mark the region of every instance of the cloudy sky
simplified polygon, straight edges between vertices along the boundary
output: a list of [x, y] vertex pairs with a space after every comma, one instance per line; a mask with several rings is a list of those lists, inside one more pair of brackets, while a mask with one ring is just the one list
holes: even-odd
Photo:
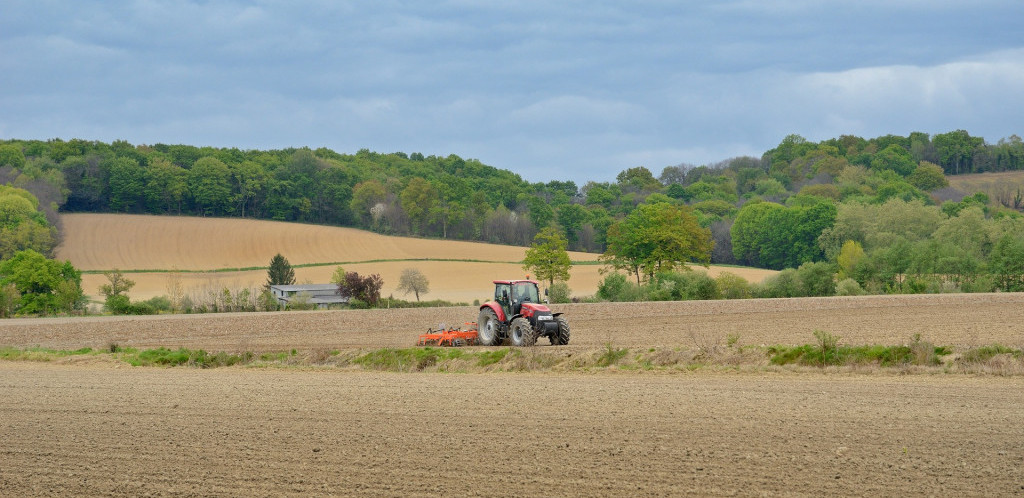
[[992, 142], [1024, 131], [1024, 5], [1020, 0], [666, 1], [304, 1], [89, 1], [5, 0], [0, 7], [0, 138], [72, 138], [139, 143], [178, 143], [260, 149], [309, 146], [351, 153], [361, 149], [458, 155], [517, 172], [530, 181], [560, 179], [609, 181], [625, 168], [642, 165], [657, 174], [667, 165], [712, 163], [738, 155], [759, 155], [793, 132], [815, 141], [850, 133], [867, 137], [920, 131], [935, 134], [963, 128]]

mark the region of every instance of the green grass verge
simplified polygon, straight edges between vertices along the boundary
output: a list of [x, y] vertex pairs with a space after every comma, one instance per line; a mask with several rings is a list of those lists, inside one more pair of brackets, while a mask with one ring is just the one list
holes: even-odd
[[184, 365], [205, 368], [221, 367], [251, 363], [254, 357], [253, 353], [249, 352], [238, 354], [232, 354], [224, 352], [210, 353], [203, 350], [192, 350], [181, 348], [174, 350], [161, 347], [156, 349], [123, 353], [122, 359], [133, 366], [179, 366]]
[[840, 366], [844, 365], [873, 363], [882, 366], [890, 366], [911, 364], [926, 365], [941, 365], [941, 357], [952, 352], [946, 347], [932, 347], [931, 351], [924, 351], [908, 346], [885, 346], [879, 345], [857, 346], [839, 346], [823, 350], [820, 346], [807, 344], [800, 346], [771, 346], [767, 348], [771, 363], [777, 365], [797, 364], [814, 366], [823, 365]]
[[80, 355], [99, 354], [92, 349], [88, 347], [75, 350], [59, 350], [44, 348], [30, 348], [20, 349], [8, 347], [4, 347], [0, 349], [0, 360], [21, 361], [51, 361], [58, 358]]
[[499, 363], [513, 351], [509, 348], [505, 349], [502, 349], [491, 351], [480, 352], [476, 354], [477, 360], [477, 366], [483, 367]]
[[609, 343], [600, 349], [579, 355], [559, 348], [502, 348], [498, 349], [425, 347], [385, 348], [368, 351], [296, 351], [253, 353], [208, 352], [203, 350], [161, 348], [140, 350], [111, 344], [103, 349], [84, 348], [72, 350], [0, 347], [0, 361], [29, 361], [48, 362], [74, 356], [98, 356], [140, 367], [172, 367], [215, 368], [241, 365], [295, 367], [356, 367], [368, 370], [402, 372], [436, 371], [440, 372], [535, 371], [589, 371], [596, 369], [693, 371], [709, 368], [739, 369], [741, 364], [756, 369], [769, 365], [794, 365], [815, 367], [865, 365], [884, 367], [903, 367], [907, 366], [940, 367], [945, 371], [976, 371], [980, 368], [994, 368], [1003, 374], [1018, 375], [1024, 373], [1024, 351], [996, 344], [966, 349], [947, 361], [943, 359], [954, 353], [952, 348], [934, 346], [927, 342], [917, 340], [907, 345], [887, 346], [883, 345], [841, 346], [829, 341], [795, 346], [746, 346], [742, 348], [729, 347], [712, 353], [700, 354], [678, 348], [618, 348]]
[[629, 348], [615, 348], [611, 343], [607, 343], [604, 350], [597, 360], [595, 365], [598, 367], [608, 367], [616, 364], [629, 353]]
[[[316, 263], [292, 264], [292, 268], [302, 268], [351, 265], [396, 262], [452, 262], [498, 264], [521, 264], [523, 261], [506, 261], [471, 259], [441, 258], [395, 258], [393, 259], [378, 259], [354, 261], [347, 261]], [[229, 267], [204, 270], [178, 269], [133, 269], [117, 270], [124, 274], [135, 273], [224, 273], [250, 271], [266, 271], [268, 266], [253, 266], [251, 267]], [[83, 270], [82, 274], [103, 274], [114, 270]], [[588, 265], [601, 263], [588, 261], [572, 262], [573, 265]]]
[[1024, 350], [1010, 348], [1002, 345], [994, 344], [970, 349], [961, 356], [961, 361], [980, 363], [985, 362], [1000, 354], [1008, 354], [1017, 359], [1024, 357]]
[[443, 348], [426, 347], [422, 348], [386, 348], [373, 351], [358, 357], [352, 362], [367, 369], [390, 371], [421, 371], [442, 362], [472, 356], [464, 350], [459, 348]]

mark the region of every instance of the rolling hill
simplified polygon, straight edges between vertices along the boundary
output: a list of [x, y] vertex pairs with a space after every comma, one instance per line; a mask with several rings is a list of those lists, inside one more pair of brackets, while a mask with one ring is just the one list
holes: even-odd
[[[488, 297], [493, 279], [525, 276], [520, 263], [527, 248], [471, 242], [387, 236], [351, 228], [244, 219], [209, 218], [82, 213], [62, 215], [63, 239], [57, 250], [56, 258], [69, 260], [80, 270], [95, 272], [116, 269], [133, 272], [129, 277], [137, 283], [130, 293], [135, 300], [166, 294], [171, 271], [178, 270], [185, 292], [210, 292], [225, 288], [261, 287], [267, 278], [265, 268], [274, 254], [281, 253], [295, 266], [297, 282], [327, 283], [339, 262], [349, 271], [380, 274], [385, 282], [382, 294], [403, 297], [396, 289], [401, 271], [409, 267], [419, 268], [430, 280], [430, 291], [424, 298], [467, 302]], [[569, 283], [575, 295], [593, 295], [602, 276], [596, 264], [574, 265]], [[708, 271], [713, 276], [726, 269], [756, 283], [775, 272], [760, 269], [711, 267]], [[83, 287], [87, 295], [96, 296], [100, 285], [107, 281], [101, 273], [83, 275]], [[569, 257], [575, 262], [595, 262], [598, 254], [572, 252]]]

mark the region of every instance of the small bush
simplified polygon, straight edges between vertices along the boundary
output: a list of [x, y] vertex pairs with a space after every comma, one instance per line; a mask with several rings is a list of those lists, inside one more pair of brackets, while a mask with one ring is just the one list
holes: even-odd
[[148, 300], [137, 303], [140, 306], [148, 307], [150, 309], [155, 312], [171, 312], [173, 308], [170, 298], [166, 296], [157, 296]]
[[370, 304], [366, 302], [356, 298], [351, 298], [348, 303], [349, 309], [370, 309]]
[[991, 345], [970, 349], [961, 356], [960, 361], [966, 363], [983, 363], [989, 361], [994, 357], [1001, 354], [1009, 354], [1017, 358], [1022, 357], [1022, 351], [1013, 349], [1002, 345], [995, 344]]
[[686, 300], [709, 300], [720, 299], [721, 295], [716, 281], [703, 271], [691, 271], [674, 273], [679, 291], [679, 299]]
[[943, 348], [937, 348], [930, 342], [921, 340], [920, 334], [915, 334], [912, 341], [909, 345], [911, 360], [915, 365], [937, 365], [941, 363], [939, 356], [950, 353]]
[[998, 287], [995, 275], [982, 274], [971, 280], [965, 280], [961, 285], [961, 291], [968, 293], [983, 293], [996, 291]]
[[797, 297], [801, 296], [801, 285], [795, 269], [789, 268], [781, 271], [777, 274], [766, 279], [759, 285], [755, 286], [753, 294], [757, 297], [766, 298], [780, 298]]
[[107, 310], [116, 315], [146, 315], [155, 314], [158, 312], [152, 305], [145, 301], [137, 303], [131, 303], [127, 295], [120, 294], [112, 295], [106, 299], [105, 306]]
[[823, 262], [814, 263], [809, 262], [801, 265], [797, 270], [796, 276], [799, 282], [799, 295], [804, 296], [822, 297], [835, 295], [836, 291], [836, 284], [834, 280], [835, 269], [831, 264]]
[[815, 330], [813, 334], [817, 341], [818, 349], [821, 355], [821, 365], [830, 364], [838, 364], [838, 358], [837, 347], [839, 337], [826, 331], [820, 330]]
[[836, 295], [843, 296], [858, 296], [867, 294], [857, 281], [851, 278], [845, 278], [836, 285]]
[[181, 298], [181, 312], [188, 314], [192, 313], [194, 309], [194, 303], [191, 297], [186, 295]]
[[125, 312], [131, 305], [130, 300], [127, 295], [112, 295], [106, 298], [105, 303], [105, 308], [110, 312], [114, 314], [126, 314]]
[[597, 359], [596, 366], [601, 367], [607, 367], [615, 364], [629, 353], [628, 348], [614, 348], [611, 343], [607, 343], [605, 350]]
[[639, 290], [636, 285], [632, 282], [624, 275], [620, 273], [612, 273], [600, 282], [598, 287], [597, 296], [603, 300], [615, 302], [627, 302], [639, 300]]
[[721, 297], [717, 283], [704, 271], [663, 272], [658, 274], [640, 289], [647, 300], [656, 301], [703, 300], [719, 299]]
[[312, 297], [310, 293], [305, 291], [303, 291], [295, 294], [295, 295], [289, 302], [287, 306], [288, 310], [298, 311], [311, 310], [316, 308], [316, 305], [311, 301]]
[[280, 308], [280, 303], [269, 289], [265, 289], [258, 295], [257, 302], [258, 309], [262, 311], [278, 311]]
[[749, 282], [745, 279], [733, 273], [727, 272], [722, 272], [715, 280], [721, 297], [725, 299], [745, 299], [751, 297], [751, 291]]
[[548, 297], [551, 303], [563, 304], [571, 302], [571, 290], [566, 282], [556, 282], [549, 288]]

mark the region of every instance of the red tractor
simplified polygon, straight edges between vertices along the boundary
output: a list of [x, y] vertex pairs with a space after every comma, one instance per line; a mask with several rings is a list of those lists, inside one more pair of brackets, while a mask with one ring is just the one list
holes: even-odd
[[558, 313], [552, 313], [549, 307], [542, 303], [539, 297], [537, 280], [494, 280], [495, 288], [494, 300], [481, 305], [478, 320], [478, 343], [486, 346], [499, 345], [507, 338], [514, 346], [533, 346], [539, 337], [546, 336], [552, 345], [567, 345], [571, 336], [568, 322]]

